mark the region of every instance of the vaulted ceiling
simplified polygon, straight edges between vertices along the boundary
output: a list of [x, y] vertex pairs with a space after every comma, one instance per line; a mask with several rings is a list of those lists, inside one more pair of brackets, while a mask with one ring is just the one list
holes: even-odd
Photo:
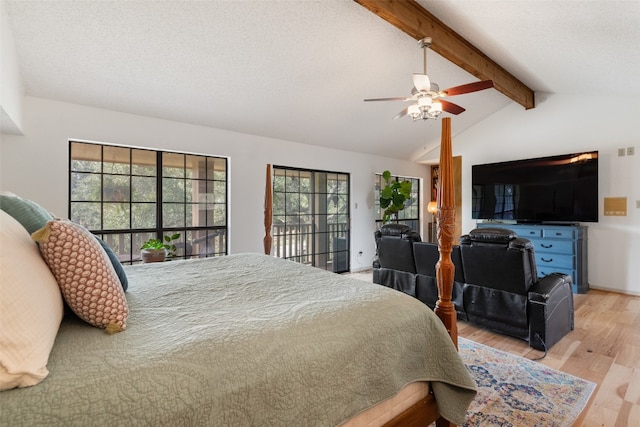
[[[429, 150], [438, 144], [440, 127], [436, 120], [413, 122], [407, 117], [391, 120], [406, 105], [402, 102], [363, 103], [364, 98], [407, 96], [412, 90], [411, 74], [422, 71], [422, 53], [416, 39], [352, 0], [120, 1], [34, 1], [4, 0], [16, 47], [20, 70], [27, 95], [304, 143], [413, 160], [429, 160]], [[419, 0], [419, 4], [536, 93], [640, 97], [640, 51], [635, 44], [640, 38], [640, 5], [639, 1]], [[514, 101], [495, 88], [450, 99], [468, 110], [452, 119], [453, 136]], [[436, 41], [428, 56], [428, 75], [443, 88], [479, 80], [478, 78], [437, 54]]]

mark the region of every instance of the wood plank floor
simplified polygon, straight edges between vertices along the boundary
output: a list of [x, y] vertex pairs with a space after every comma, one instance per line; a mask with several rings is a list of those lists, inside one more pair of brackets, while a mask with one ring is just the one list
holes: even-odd
[[[588, 405], [574, 425], [578, 427], [609, 427], [640, 426], [640, 297], [595, 290], [591, 290], [586, 294], [574, 295], [575, 317], [575, 329], [556, 344], [539, 363], [596, 383], [597, 387]], [[539, 357], [544, 353], [533, 349], [524, 341], [512, 338], [483, 329], [466, 322], [458, 322], [459, 336], [511, 353], [531, 359]], [[352, 277], [368, 281], [372, 280], [371, 272], [351, 273]]]

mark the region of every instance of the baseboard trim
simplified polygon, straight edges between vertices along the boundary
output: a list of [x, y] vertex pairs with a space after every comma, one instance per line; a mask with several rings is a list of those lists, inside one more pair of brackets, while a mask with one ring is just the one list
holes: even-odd
[[591, 291], [591, 289], [610, 292], [633, 296], [640, 296], [640, 291], [623, 290], [611, 288], [604, 286], [589, 284], [589, 288]]
[[364, 273], [372, 271], [372, 267], [361, 267], [359, 268], [354, 268], [350, 269], [350, 273]]

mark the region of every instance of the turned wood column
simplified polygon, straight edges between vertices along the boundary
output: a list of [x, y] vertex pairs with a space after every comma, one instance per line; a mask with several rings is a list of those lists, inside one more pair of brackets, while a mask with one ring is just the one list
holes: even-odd
[[264, 253], [269, 256], [271, 252], [272, 242], [271, 232], [272, 220], [272, 199], [273, 197], [272, 192], [271, 169], [271, 165], [267, 163], [266, 170], [265, 199], [264, 200], [264, 218], [265, 236], [263, 240], [264, 246]]
[[437, 196], [437, 237], [440, 256], [436, 266], [436, 274], [439, 297], [434, 311], [441, 319], [450, 335], [454, 345], [458, 348], [458, 336], [455, 307], [451, 299], [454, 279], [455, 267], [452, 262], [451, 256], [455, 226], [455, 195], [451, 139], [451, 118], [446, 117], [441, 120], [442, 126], [442, 134], [440, 150], [439, 189]]

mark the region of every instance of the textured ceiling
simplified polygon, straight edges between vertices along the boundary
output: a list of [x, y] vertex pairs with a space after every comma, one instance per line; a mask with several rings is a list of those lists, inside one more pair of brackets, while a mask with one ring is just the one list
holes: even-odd
[[[406, 104], [402, 102], [363, 103], [364, 98], [406, 96], [411, 91], [411, 74], [422, 70], [422, 53], [416, 41], [351, 0], [237, 1], [5, 1], [26, 94], [46, 98], [298, 142], [407, 159], [429, 160], [428, 151], [439, 143], [439, 121], [412, 122], [409, 118], [391, 120]], [[640, 3], [636, 1], [495, 1], [419, 0], [422, 5], [537, 92], [640, 96], [640, 51], [635, 44], [640, 38]], [[454, 135], [512, 102], [494, 89], [449, 98], [468, 110], [451, 121]], [[428, 74], [443, 88], [478, 80], [434, 53], [429, 51]]]

